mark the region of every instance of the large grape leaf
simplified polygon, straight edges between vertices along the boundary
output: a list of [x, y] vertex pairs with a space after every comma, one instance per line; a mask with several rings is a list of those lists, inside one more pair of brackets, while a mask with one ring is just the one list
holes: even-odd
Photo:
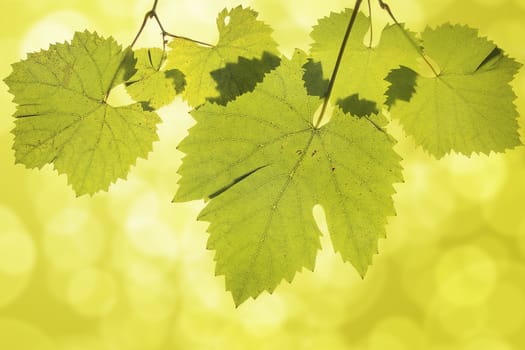
[[26, 60], [13, 64], [13, 72], [5, 80], [18, 106], [15, 113], [14, 146], [16, 161], [30, 168], [39, 168], [51, 162], [58, 172], [66, 174], [77, 195], [88, 194], [107, 189], [110, 184], [120, 178], [124, 178], [138, 157], [146, 157], [152, 148], [152, 143], [157, 140], [156, 125], [161, 119], [154, 113], [144, 111], [140, 104], [118, 107], [107, 105], [107, 97], [112, 88], [128, 79], [133, 72], [132, 52], [129, 48], [124, 50], [111, 38], [105, 39], [94, 33], [84, 32], [75, 34], [71, 43], [60, 43], [50, 46], [48, 50], [29, 54]]
[[[376, 110], [380, 110], [386, 98], [385, 94], [389, 85], [385, 79], [391, 70], [401, 65], [409, 67], [416, 67], [417, 51], [407, 37], [411, 37], [414, 42], [418, 42], [412, 33], [404, 30], [396, 25], [387, 25], [383, 30], [378, 44], [374, 48], [364, 44], [370, 27], [369, 19], [359, 11], [354, 24], [341, 63], [341, 68], [333, 89], [332, 95], [335, 101], [345, 110], [353, 110], [351, 105], [345, 108], [346, 99], [351, 98], [357, 101], [354, 95], [358, 95], [359, 100], [365, 100], [376, 104]], [[346, 29], [352, 13], [350, 8], [341, 13], [332, 13], [327, 17], [320, 19], [310, 35], [314, 41], [311, 46], [311, 55], [314, 61], [321, 63], [323, 78], [329, 79], [334, 67]]]
[[154, 109], [158, 109], [168, 104], [174, 99], [177, 94], [182, 92], [184, 87], [184, 76], [179, 70], [164, 70], [165, 56], [165, 52], [158, 48], [146, 48], [135, 51], [135, 55], [137, 62], [135, 66], [136, 70], [135, 74], [126, 82], [126, 89], [129, 94], [135, 101], [146, 102]]
[[439, 158], [452, 151], [465, 154], [499, 152], [513, 148], [521, 143], [518, 134], [517, 112], [513, 102], [516, 97], [509, 83], [522, 65], [507, 56], [491, 42], [478, 36], [477, 30], [463, 26], [446, 24], [434, 29], [427, 28], [422, 34], [426, 52], [440, 68], [438, 76], [427, 77], [418, 75], [416, 79], [416, 90], [408, 101], [398, 100], [392, 110], [392, 116], [399, 119], [406, 133], [414, 137], [415, 141], [431, 154]]
[[238, 305], [250, 297], [255, 297], [265, 290], [272, 292], [282, 279], [292, 280], [296, 272], [304, 268], [313, 269], [321, 235], [312, 213], [313, 205], [320, 204], [324, 209], [334, 248], [364, 276], [377, 250], [377, 240], [385, 234], [386, 216], [395, 214], [391, 197], [394, 192], [393, 183], [402, 181], [400, 158], [394, 151], [392, 139], [368, 120], [345, 114], [336, 107], [328, 123], [319, 128], [314, 127], [314, 116], [322, 101], [317, 97], [308, 95], [302, 79], [306, 55], [298, 51], [292, 60], [282, 59], [280, 66], [270, 73], [254, 90], [239, 97], [225, 106], [207, 103], [191, 113], [197, 122], [178, 148], [186, 154], [179, 170], [181, 177], [175, 201], [210, 199], [198, 219], [210, 222], [208, 248], [216, 251], [216, 273], [226, 277], [226, 288], [232, 292], [234, 301]]
[[[250, 73], [250, 65], [246, 65], [246, 60], [238, 69], [230, 64], [237, 63], [240, 57], [250, 60], [255, 59], [255, 69], [259, 71], [262, 64], [267, 71], [275, 67], [272, 59], [263, 59], [264, 54], [269, 55], [278, 55], [277, 46], [271, 35], [272, 29], [261, 21], [257, 20], [257, 12], [250, 9], [239, 6], [229, 11], [225, 9], [217, 17], [217, 25], [219, 33], [219, 39], [215, 46], [209, 47], [181, 38], [174, 38], [169, 45], [172, 49], [168, 56], [168, 69], [178, 69], [185, 75], [187, 84], [182, 96], [193, 106], [201, 105], [208, 99], [213, 98], [217, 99], [222, 95], [237, 96], [247, 91], [246, 86], [254, 87], [257, 82], [251, 80], [253, 75], [258, 76], [260, 75]], [[216, 71], [223, 71], [215, 75], [221, 81], [216, 81], [211, 73]], [[224, 90], [218, 90], [218, 85]]]

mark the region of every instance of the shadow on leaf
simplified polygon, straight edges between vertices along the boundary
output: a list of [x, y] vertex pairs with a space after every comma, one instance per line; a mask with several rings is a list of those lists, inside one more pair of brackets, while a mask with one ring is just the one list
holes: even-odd
[[113, 85], [110, 87], [113, 88], [120, 83], [128, 81], [136, 72], [136, 67], [137, 60], [132, 50], [127, 50], [120, 64], [118, 71], [115, 76], [113, 80]]
[[257, 83], [261, 83], [265, 75], [277, 67], [280, 62], [280, 58], [265, 51], [261, 59], [247, 59], [243, 57], [239, 57], [238, 62], [234, 63], [227, 63], [225, 67], [210, 73], [217, 84], [217, 89], [220, 95], [219, 97], [208, 98], [207, 100], [221, 105], [225, 105], [239, 96], [245, 93], [253, 91]]
[[303, 66], [304, 71], [303, 78], [308, 95], [321, 97], [325, 96], [326, 92], [328, 88], [329, 80], [323, 78], [323, 74], [322, 65], [320, 62], [316, 62], [311, 59], [309, 59], [307, 63]]
[[184, 74], [180, 71], [176, 69], [172, 69], [174, 70], [169, 70], [165, 72], [165, 75], [167, 79], [171, 79], [175, 88], [176, 94], [178, 95], [184, 91], [186, 84], [186, 82]]
[[504, 53], [500, 48], [496, 47], [480, 64], [476, 70], [476, 71], [480, 71], [489, 70], [494, 67], [494, 66], [504, 55]]
[[386, 93], [387, 99], [385, 103], [389, 110], [396, 102], [398, 100], [409, 102], [415, 92], [417, 73], [407, 67], [401, 66], [402, 67], [391, 71], [385, 79], [387, 81], [391, 83]]
[[[303, 67], [304, 71], [303, 78], [308, 95], [324, 98], [328, 88], [329, 80], [323, 78], [323, 73], [322, 64], [309, 59], [307, 63]], [[348, 97], [338, 99], [336, 103], [345, 113], [360, 117], [369, 116], [378, 113], [377, 105], [375, 102], [359, 98], [358, 94], [355, 94]]]
[[336, 104], [345, 112], [358, 117], [362, 117], [374, 115], [379, 113], [376, 103], [372, 101], [364, 99], [359, 99], [358, 93], [343, 99], [339, 99]]

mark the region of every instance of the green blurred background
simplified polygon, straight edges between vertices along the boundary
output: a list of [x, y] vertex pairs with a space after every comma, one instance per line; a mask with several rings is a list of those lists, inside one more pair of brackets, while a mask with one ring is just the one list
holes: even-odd
[[[15, 166], [11, 149], [14, 105], [4, 83], [0, 83], [0, 347], [4, 350], [305, 349], [353, 349], [360, 350], [443, 349], [494, 350], [525, 349], [525, 146], [501, 155], [465, 157], [452, 155], [436, 162], [405, 137], [396, 124], [389, 127], [400, 139], [397, 149], [403, 157], [405, 184], [396, 185], [395, 205], [399, 216], [389, 219], [388, 238], [380, 241], [380, 252], [364, 281], [359, 278], [355, 270], [335, 255], [325, 234], [315, 272], [301, 272], [292, 284], [282, 283], [273, 295], [266, 294], [235, 309], [222, 277], [214, 277], [213, 253], [205, 250], [207, 225], [194, 220], [204, 203], [172, 204], [181, 156], [175, 147], [192, 124], [187, 107], [180, 99], [159, 111], [163, 121], [159, 131], [161, 141], [156, 143], [148, 161], [140, 160], [127, 179], [111, 187], [110, 192], [76, 199], [64, 176], [59, 176], [48, 166], [40, 171]], [[49, 43], [71, 39], [75, 30], [93, 29], [106, 36], [112, 35], [125, 45], [131, 41], [152, 1], [148, 0], [1, 0], [0, 20], [1, 78], [11, 73], [10, 63], [20, 60], [28, 52], [48, 47]], [[255, 0], [160, 0], [159, 13], [168, 31], [206, 41], [216, 40], [215, 16], [222, 8], [242, 4], [251, 6], [260, 12], [260, 17], [275, 28], [274, 36], [288, 56], [295, 47], [308, 49], [310, 27], [330, 12], [353, 6], [353, 1]], [[473, 25], [520, 61], [525, 63], [525, 0], [390, 0], [391, 5], [398, 18], [414, 30], [448, 21]], [[514, 82], [521, 127], [525, 126], [525, 71], [521, 71]], [[160, 45], [158, 30], [152, 25], [145, 33], [138, 46]], [[377, 31], [387, 17], [375, 7]]]

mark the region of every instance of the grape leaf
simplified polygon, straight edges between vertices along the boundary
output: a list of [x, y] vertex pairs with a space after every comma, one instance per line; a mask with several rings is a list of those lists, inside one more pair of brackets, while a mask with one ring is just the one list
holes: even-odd
[[185, 82], [183, 74], [177, 70], [171, 70], [165, 71], [162, 69], [165, 61], [165, 54], [162, 49], [154, 48], [135, 50], [135, 55], [137, 62], [135, 66], [136, 72], [126, 83], [126, 89], [129, 94], [135, 101], [146, 102], [154, 109], [158, 109], [170, 103], [175, 97], [179, 93], [183, 91]]
[[336, 107], [330, 121], [318, 129], [313, 124], [314, 116], [322, 101], [317, 97], [308, 95], [302, 79], [306, 55], [298, 51], [290, 61], [283, 57], [280, 66], [266, 76], [254, 90], [239, 97], [225, 106], [207, 103], [191, 113], [197, 122], [178, 148], [186, 154], [179, 170], [181, 177], [175, 201], [209, 199], [208, 204], [199, 215], [199, 219], [210, 222], [208, 248], [215, 250], [216, 274], [225, 275], [227, 289], [231, 291], [237, 306], [250, 297], [256, 297], [264, 290], [272, 292], [282, 279], [292, 280], [296, 272], [304, 268], [313, 269], [319, 244], [320, 232], [313, 217], [312, 208], [318, 203], [324, 208], [334, 248], [364, 276], [377, 250], [377, 240], [385, 234], [386, 216], [394, 214], [392, 199], [394, 182], [402, 181], [400, 157], [393, 151], [393, 140], [368, 120], [345, 114]]
[[414, 137], [415, 141], [431, 154], [439, 158], [452, 151], [468, 155], [475, 153], [503, 152], [520, 144], [517, 120], [517, 113], [513, 101], [516, 97], [509, 83], [522, 65], [507, 56], [491, 42], [486, 39], [478, 37], [477, 30], [463, 26], [446, 24], [435, 29], [428, 28], [422, 33], [426, 54], [431, 57], [440, 68], [439, 76], [427, 77], [418, 75], [416, 79], [416, 90], [409, 101], [398, 100], [392, 109], [392, 117], [399, 119], [406, 133]]
[[[353, 111], [351, 105], [345, 106], [344, 99], [351, 97], [350, 103], [358, 97], [364, 103], [371, 102], [376, 104], [376, 109], [380, 109], [385, 101], [385, 94], [389, 85], [385, 79], [391, 70], [401, 65], [412, 67], [416, 66], [417, 52], [405, 35], [411, 36], [413, 41], [417, 42], [412, 33], [408, 31], [404, 32], [398, 25], [388, 25], [383, 29], [379, 42], [376, 47], [370, 47], [363, 43], [370, 27], [369, 19], [359, 11], [354, 24], [341, 64], [341, 68], [333, 89], [332, 96], [344, 111]], [[314, 41], [311, 46], [311, 56], [315, 62], [321, 62], [323, 77], [329, 79], [337, 58], [342, 40], [352, 13], [350, 8], [341, 13], [332, 13], [327, 17], [320, 19], [310, 35]]]
[[[247, 70], [250, 66], [242, 65], [242, 74], [237, 74], [235, 69], [227, 70], [225, 74], [218, 73], [219, 77], [227, 79], [228, 85], [221, 81], [216, 82], [210, 73], [220, 70], [224, 71], [227, 67], [227, 63], [236, 63], [240, 57], [260, 60], [254, 69], [260, 69], [259, 65], [266, 62], [263, 58], [264, 53], [278, 55], [276, 42], [271, 37], [272, 29], [267, 25], [256, 19], [257, 12], [239, 6], [229, 11], [225, 9], [219, 14], [217, 21], [219, 36], [217, 44], [211, 48], [182, 38], [174, 38], [169, 45], [172, 49], [168, 56], [168, 69], [179, 69], [185, 76], [187, 84], [182, 96], [193, 106], [201, 105], [209, 98], [218, 98], [222, 95], [237, 96], [247, 91], [243, 88], [251, 75]], [[271, 59], [266, 71], [271, 70], [274, 66]], [[218, 83], [227, 91], [219, 91], [217, 87]], [[247, 85], [254, 86], [256, 82]]]
[[48, 163], [53, 163], [57, 172], [66, 174], [77, 195], [90, 194], [107, 189], [111, 183], [125, 176], [138, 157], [146, 157], [152, 148], [152, 143], [157, 140], [156, 125], [161, 119], [154, 113], [144, 111], [140, 104], [118, 107], [107, 105], [106, 100], [111, 89], [127, 80], [133, 71], [132, 52], [130, 48], [123, 50], [112, 38], [104, 39], [95, 33], [77, 32], [70, 43], [60, 43], [50, 46], [48, 50], [29, 54], [26, 60], [13, 64], [13, 71], [5, 80], [18, 106], [15, 113], [14, 146], [16, 161], [30, 168], [40, 168]]

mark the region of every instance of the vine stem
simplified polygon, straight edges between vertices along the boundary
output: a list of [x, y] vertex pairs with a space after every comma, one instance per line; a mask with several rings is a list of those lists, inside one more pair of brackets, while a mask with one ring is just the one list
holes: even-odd
[[371, 48], [373, 43], [373, 26], [372, 15], [371, 0], [367, 0], [368, 6], [369, 17], [370, 29], [369, 44], [369, 48]]
[[134, 46], [140, 37], [144, 30], [146, 25], [150, 21], [148, 20], [154, 19], [161, 30], [161, 34], [163, 39], [163, 49], [165, 52], [166, 37], [176, 38], [193, 42], [204, 46], [213, 47], [214, 45], [204, 42], [192, 39], [187, 37], [175, 35], [170, 33], [166, 31], [157, 13], [158, 0], [154, 0], [152, 7], [145, 15], [142, 23], [134, 39], [130, 45], [130, 48]]
[[421, 47], [418, 45], [397, 20], [392, 11], [389, 5], [382, 0], [378, 0], [381, 9], [385, 10], [397, 26], [401, 29], [403, 34], [407, 38], [414, 48], [422, 58], [432, 71], [436, 77], [439, 77], [439, 74], [435, 68], [428, 59], [425, 55]]
[[329, 82], [326, 93], [324, 97], [323, 103], [319, 118], [316, 123], [315, 128], [318, 129], [326, 112], [333, 89], [343, 57], [347, 44], [349, 37], [353, 27], [360, 7], [362, 3], [362, 0], [356, 0], [354, 8], [346, 30], [345, 35], [341, 44], [337, 59]]

